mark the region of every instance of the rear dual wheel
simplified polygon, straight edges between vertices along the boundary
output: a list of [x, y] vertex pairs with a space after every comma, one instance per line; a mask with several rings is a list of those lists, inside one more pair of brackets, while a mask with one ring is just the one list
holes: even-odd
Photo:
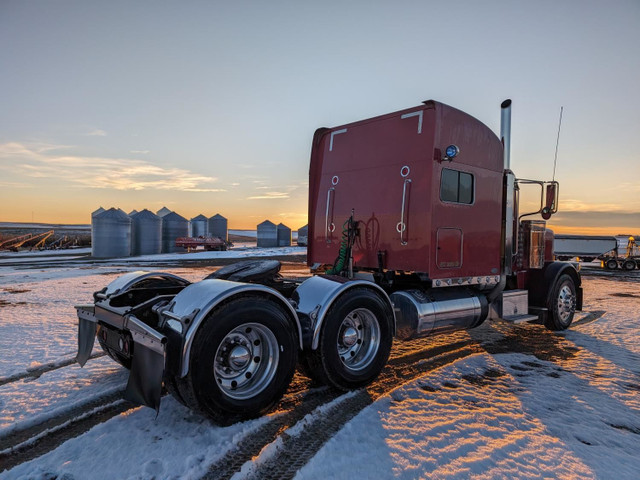
[[201, 411], [220, 424], [227, 424], [243, 419], [259, 416], [272, 407], [284, 394], [294, 373], [298, 355], [298, 338], [296, 327], [282, 307], [273, 301], [262, 297], [250, 296], [233, 300], [211, 313], [199, 328], [192, 346], [189, 362], [189, 371], [186, 377], [173, 379], [180, 400], [193, 409]]
[[326, 315], [321, 329], [318, 349], [306, 352], [303, 358], [303, 372], [312, 378], [316, 383], [327, 384], [344, 390], [361, 387], [370, 383], [378, 376], [388, 359], [392, 343], [393, 331], [393, 314], [389, 305], [370, 289], [357, 288], [347, 292], [337, 300]]

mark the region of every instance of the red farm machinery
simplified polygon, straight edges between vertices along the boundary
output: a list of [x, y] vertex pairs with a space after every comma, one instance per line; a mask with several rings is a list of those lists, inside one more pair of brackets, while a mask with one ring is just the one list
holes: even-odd
[[[341, 389], [361, 388], [375, 379], [387, 362], [394, 337], [400, 340], [477, 327], [489, 318], [517, 322], [540, 322], [553, 331], [567, 329], [582, 306], [581, 277], [573, 264], [553, 261], [553, 234], [543, 222], [558, 210], [558, 183], [518, 179], [509, 167], [511, 100], [502, 103], [501, 138], [481, 122], [462, 111], [432, 100], [408, 109], [338, 127], [317, 129], [313, 138], [310, 164], [308, 260], [313, 276], [301, 282], [279, 276], [280, 263], [274, 260], [240, 262], [225, 267], [194, 284], [173, 274], [136, 272], [124, 275], [94, 294], [93, 304], [76, 306], [79, 322], [79, 364], [84, 365], [91, 353], [96, 335], [103, 350], [131, 371], [125, 398], [158, 409], [164, 388], [186, 405], [222, 423], [260, 415], [273, 406], [287, 389], [299, 360], [313, 380]], [[532, 184], [539, 186], [542, 198], [537, 212], [519, 213], [520, 186]]]

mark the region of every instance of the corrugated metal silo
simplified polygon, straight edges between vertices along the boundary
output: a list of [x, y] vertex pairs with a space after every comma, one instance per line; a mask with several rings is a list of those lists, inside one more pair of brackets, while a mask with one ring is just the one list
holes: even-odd
[[277, 239], [279, 247], [291, 246], [291, 229], [282, 223], [277, 225]]
[[94, 229], [94, 220], [93, 222], [94, 217], [100, 214], [106, 210], [104, 208], [100, 206], [100, 207], [91, 213], [91, 239], [95, 238]]
[[307, 246], [308, 244], [308, 224], [297, 230], [297, 244], [300, 246]]
[[277, 247], [278, 243], [277, 226], [273, 223], [268, 220], [266, 220], [257, 226], [257, 247]]
[[166, 215], [170, 213], [172, 213], [172, 211], [165, 206], [166, 207], [163, 207], [155, 213], [160, 217], [164, 217]]
[[172, 253], [180, 251], [184, 251], [182, 247], [175, 247], [175, 241], [177, 237], [188, 237], [189, 224], [188, 220], [174, 212], [170, 212], [162, 217], [162, 253]]
[[92, 256], [100, 258], [129, 256], [131, 251], [131, 218], [120, 209], [112, 208], [92, 217]]
[[162, 219], [147, 209], [132, 215], [132, 255], [142, 255], [159, 254], [162, 250]]
[[140, 213], [135, 209], [131, 211], [131, 213], [130, 211], [128, 215], [131, 217], [133, 217], [135, 214]]
[[216, 214], [209, 219], [208, 226], [208, 235], [212, 237], [216, 237], [220, 238], [225, 241], [228, 241], [228, 222], [226, 218], [219, 214]]
[[200, 237], [198, 236], [206, 237], [208, 229], [208, 220], [206, 216], [200, 214], [190, 220], [191, 228], [191, 236], [194, 237]]

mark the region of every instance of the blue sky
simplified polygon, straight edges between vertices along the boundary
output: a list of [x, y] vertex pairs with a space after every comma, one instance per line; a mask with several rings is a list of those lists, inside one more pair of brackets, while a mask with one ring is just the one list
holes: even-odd
[[464, 110], [499, 132], [499, 103], [507, 97], [513, 100], [512, 167], [519, 177], [551, 179], [560, 105], [565, 106], [556, 178], [562, 183], [558, 227], [595, 233], [607, 228], [616, 233], [640, 231], [640, 1], [456, 1], [248, 2], [191, 1], [179, 2], [18, 1], [0, 0], [0, 221], [89, 222], [89, 213], [99, 206], [156, 210], [165, 205], [188, 217], [219, 212], [228, 217], [231, 228], [251, 228], [267, 218], [296, 228], [306, 223], [307, 181], [310, 144], [314, 130], [409, 107], [431, 98]]

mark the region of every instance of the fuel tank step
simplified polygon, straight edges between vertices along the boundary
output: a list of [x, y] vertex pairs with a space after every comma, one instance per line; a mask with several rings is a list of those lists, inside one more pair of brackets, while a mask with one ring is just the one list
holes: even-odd
[[522, 314], [517, 314], [513, 315], [502, 316], [503, 320], [514, 323], [521, 323], [538, 321], [539, 319], [538, 315]]

